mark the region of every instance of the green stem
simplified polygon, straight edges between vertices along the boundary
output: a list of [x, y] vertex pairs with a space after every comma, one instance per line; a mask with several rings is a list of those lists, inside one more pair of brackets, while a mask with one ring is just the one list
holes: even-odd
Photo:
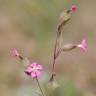
[[36, 80], [39, 88], [42, 94], [42, 96], [45, 96], [42, 89], [38, 79], [36, 76]]

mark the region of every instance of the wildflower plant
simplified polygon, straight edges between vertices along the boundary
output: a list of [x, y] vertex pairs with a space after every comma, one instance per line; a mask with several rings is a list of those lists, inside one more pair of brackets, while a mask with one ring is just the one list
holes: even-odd
[[[66, 24], [71, 18], [73, 13], [76, 12], [77, 8], [77, 6], [76, 5], [72, 5], [72, 6], [69, 10], [65, 10], [60, 14], [59, 21], [57, 28], [57, 30], [56, 34], [57, 34], [55, 46], [53, 56], [53, 61], [51, 71], [51, 76], [50, 76], [48, 84], [47, 84], [49, 89], [53, 90], [58, 87], [58, 84], [56, 82], [54, 77], [56, 76], [55, 69], [57, 57], [58, 58], [62, 52], [69, 52], [76, 48], [81, 48], [79, 49], [83, 52], [86, 52], [87, 50], [87, 40], [84, 38], [80, 43], [76, 44], [72, 44], [70, 43], [63, 45], [62, 40], [63, 29]], [[24, 69], [25, 74], [31, 77], [36, 80], [39, 88], [41, 92], [42, 93], [38, 95], [47, 96], [47, 94], [45, 94], [45, 92], [42, 88], [40, 83], [39, 80], [40, 75], [42, 75], [43, 67], [42, 65], [36, 62], [30, 63], [30, 61], [26, 58], [25, 58], [22, 56], [20, 54], [17, 49], [14, 48], [12, 51], [12, 55], [16, 58], [19, 58], [23, 63], [25, 67], [25, 71]]]

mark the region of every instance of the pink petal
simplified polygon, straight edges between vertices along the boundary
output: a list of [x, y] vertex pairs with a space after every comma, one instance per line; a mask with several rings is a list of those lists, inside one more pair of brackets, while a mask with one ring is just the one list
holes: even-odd
[[71, 10], [72, 12], [76, 12], [77, 8], [77, 6], [76, 5], [72, 5]]
[[30, 67], [37, 67], [37, 63], [36, 62], [32, 62], [34, 63], [30, 64]]
[[28, 72], [32, 72], [32, 68], [30, 67], [29, 67], [24, 71]]
[[32, 71], [32, 68], [28, 67], [24, 72], [28, 75], [30, 76]]
[[39, 76], [40, 76], [41, 71], [40, 73], [40, 71], [36, 71], [37, 78]]
[[31, 75], [32, 78], [36, 78], [37, 76], [38, 75], [34, 72], [32, 72]]
[[87, 40], [83, 39], [85, 40], [82, 40], [82, 44], [86, 49], [87, 47]]
[[88, 47], [87, 43], [87, 40], [85, 39], [83, 39], [81, 43], [76, 46], [78, 47], [82, 50], [80, 51], [86, 52], [87, 50], [87, 45]]
[[40, 75], [40, 71], [36, 71], [31, 73], [31, 77], [36, 78], [34, 77], [39, 77]]
[[38, 66], [38, 69], [42, 70], [43, 69], [42, 65], [38, 64], [37, 68]]
[[18, 50], [14, 48], [12, 51], [12, 55], [15, 57], [19, 57], [20, 56], [18, 51], [16, 51]]

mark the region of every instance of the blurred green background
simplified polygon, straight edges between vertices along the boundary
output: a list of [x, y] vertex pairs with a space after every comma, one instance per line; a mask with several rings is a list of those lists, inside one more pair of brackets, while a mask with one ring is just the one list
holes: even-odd
[[[62, 86], [54, 91], [54, 96], [96, 96], [96, 42], [96, 8], [96, 0], [0, 0], [0, 96], [39, 96], [33, 91], [38, 89], [33, 79], [26, 76], [23, 71], [24, 71], [23, 67], [17, 60], [12, 57], [11, 52], [12, 48], [17, 48], [22, 55], [26, 57], [28, 57], [31, 62], [36, 61], [44, 65], [44, 70], [50, 71], [50, 67], [52, 66], [53, 54], [54, 46], [56, 38], [56, 30], [59, 16], [63, 9], [68, 9], [73, 5], [71, 4], [76, 4], [78, 9], [77, 8], [77, 12], [73, 14], [72, 18], [69, 22], [65, 27], [64, 29], [63, 40], [64, 44], [69, 43], [76, 43], [80, 42], [85, 37], [88, 41], [88, 51], [87, 53], [83, 53], [78, 49], [76, 49], [70, 52], [66, 52], [61, 55], [60, 56], [57, 61], [56, 70], [57, 76], [56, 78], [58, 82]], [[47, 74], [45, 74], [43, 79], [42, 77], [40, 81], [44, 81]]]

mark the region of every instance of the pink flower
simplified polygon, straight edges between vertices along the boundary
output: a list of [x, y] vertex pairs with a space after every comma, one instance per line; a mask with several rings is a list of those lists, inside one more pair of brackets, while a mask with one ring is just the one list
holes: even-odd
[[88, 47], [86, 39], [83, 39], [81, 43], [76, 46], [78, 47], [82, 50], [80, 51], [86, 52], [87, 50], [87, 45]]
[[18, 50], [14, 48], [12, 51], [12, 55], [15, 57], [19, 57], [20, 55], [18, 51], [16, 51]]
[[77, 6], [76, 5], [72, 5], [71, 9], [69, 9], [73, 12], [76, 12], [77, 8]]
[[30, 76], [34, 78], [38, 77], [39, 75], [40, 77], [41, 72], [43, 68], [41, 67], [43, 66], [35, 62], [33, 63], [26, 68], [25, 73]]

